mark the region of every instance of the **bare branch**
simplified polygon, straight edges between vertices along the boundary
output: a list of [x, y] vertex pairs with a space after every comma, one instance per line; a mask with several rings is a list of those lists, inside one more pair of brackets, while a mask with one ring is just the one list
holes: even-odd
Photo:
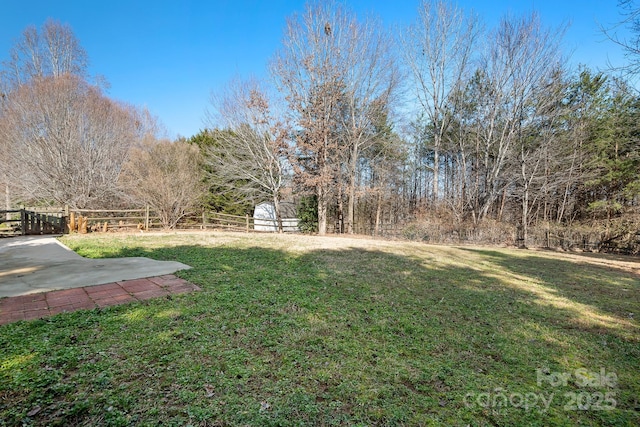
[[51, 76], [58, 77], [68, 73], [83, 77], [86, 77], [88, 61], [87, 53], [82, 47], [68, 24], [64, 24], [51, 20], [47, 20], [40, 31], [34, 26], [27, 27], [10, 52], [10, 59], [3, 64], [4, 78], [13, 88], [28, 83], [31, 79]]
[[209, 126], [219, 129], [214, 133], [215, 142], [206, 147], [205, 154], [211, 173], [211, 181], [218, 186], [243, 193], [246, 198], [256, 202], [267, 200], [273, 202], [279, 219], [279, 206], [282, 190], [286, 183], [289, 167], [287, 162], [288, 152], [285, 128], [272, 114], [271, 102], [265, 91], [256, 80], [243, 81], [237, 80], [230, 83], [224, 92], [213, 95], [211, 101], [214, 111], [208, 113]]
[[159, 215], [163, 228], [174, 229], [178, 221], [188, 214], [193, 213], [205, 191], [202, 177], [201, 158], [199, 150], [196, 146], [183, 142], [158, 141], [149, 137], [143, 145], [132, 149], [131, 155], [121, 178], [121, 183], [127, 190], [129, 199], [136, 204], [145, 204], [149, 206]]
[[8, 97], [0, 123], [0, 139], [4, 142], [7, 156], [7, 171], [23, 200], [37, 200], [80, 208], [107, 204], [118, 194], [117, 181], [123, 164], [127, 158], [129, 148], [140, 136], [134, 109], [114, 102], [103, 96], [99, 90], [77, 77], [68, 74], [57, 78], [39, 78], [20, 87]]

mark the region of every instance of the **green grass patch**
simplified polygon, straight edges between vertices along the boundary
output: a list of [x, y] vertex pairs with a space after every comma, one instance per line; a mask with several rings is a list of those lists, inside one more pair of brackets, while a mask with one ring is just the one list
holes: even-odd
[[65, 313], [47, 319], [0, 326], [0, 425], [129, 425], [302, 426], [489, 425], [493, 426], [640, 425], [640, 358], [639, 309], [640, 279], [632, 261], [618, 262], [612, 258], [486, 248], [430, 246], [417, 243], [295, 236], [196, 233], [167, 235], [108, 235], [66, 236], [61, 240], [84, 257], [144, 256], [164, 260], [176, 260], [194, 267], [177, 274], [202, 288], [201, 292], [89, 311]]

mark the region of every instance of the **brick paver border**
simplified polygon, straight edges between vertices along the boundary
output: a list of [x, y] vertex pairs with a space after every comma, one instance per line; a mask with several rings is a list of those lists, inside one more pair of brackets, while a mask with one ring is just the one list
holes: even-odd
[[176, 294], [199, 291], [199, 287], [173, 275], [164, 275], [156, 277], [123, 281], [99, 285], [68, 289], [4, 298], [0, 299], [0, 325], [11, 323], [16, 321], [37, 319], [54, 315], [63, 312], [68, 312], [86, 309], [99, 308]]

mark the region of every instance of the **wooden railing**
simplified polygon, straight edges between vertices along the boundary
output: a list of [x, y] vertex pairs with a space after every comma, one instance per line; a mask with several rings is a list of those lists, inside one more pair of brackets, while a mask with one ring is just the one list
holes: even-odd
[[[100, 210], [74, 209], [70, 210], [69, 226], [72, 231], [84, 232], [134, 229], [145, 230], [157, 229], [162, 227], [159, 217], [149, 208], [142, 209], [114, 210]], [[176, 228], [181, 229], [205, 229], [252, 232], [276, 231], [275, 221], [255, 219], [248, 215], [241, 216], [205, 211], [198, 215], [186, 216], [179, 221]], [[297, 231], [297, 219], [283, 219], [283, 225], [284, 231]]]
[[38, 212], [24, 208], [13, 210], [4, 210], [0, 211], [0, 225], [4, 225], [0, 230], [0, 234], [9, 235], [14, 235], [18, 234], [25, 235], [48, 234], [63, 234], [67, 229], [65, 212], [59, 209], [53, 210], [47, 210], [47, 212]]
[[244, 217], [240, 216], [225, 214], [214, 212], [202, 212], [202, 218], [201, 229], [207, 229], [211, 228], [216, 229], [220, 229], [232, 231], [243, 231], [247, 232], [254, 231], [254, 223], [253, 218], [246, 214]]
[[97, 209], [71, 209], [69, 215], [69, 227], [70, 231], [88, 232], [89, 231], [107, 231], [111, 229], [132, 229], [149, 230], [155, 221], [159, 223], [159, 218], [151, 215], [148, 207], [143, 209], [127, 209], [119, 210]]
[[21, 208], [16, 210], [0, 210], [0, 235], [6, 236], [17, 235], [22, 235], [22, 230], [21, 226], [22, 222]]
[[[72, 231], [84, 232], [134, 229], [143, 230], [157, 229], [162, 227], [159, 217], [147, 207], [143, 209], [107, 210], [74, 209], [70, 211], [69, 225]], [[177, 225], [177, 229], [219, 229], [248, 232], [253, 230], [253, 219], [247, 215], [243, 216], [230, 215], [211, 212], [204, 212], [199, 216], [187, 216], [179, 221]]]

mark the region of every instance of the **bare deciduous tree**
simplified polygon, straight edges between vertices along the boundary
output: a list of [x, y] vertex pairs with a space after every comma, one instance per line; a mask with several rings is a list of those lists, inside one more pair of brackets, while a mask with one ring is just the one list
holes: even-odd
[[440, 191], [440, 155], [453, 118], [459, 109], [461, 98], [452, 95], [461, 90], [463, 84], [468, 79], [474, 53], [477, 49], [477, 39], [480, 29], [477, 18], [471, 14], [467, 15], [460, 9], [448, 2], [441, 0], [423, 0], [419, 7], [418, 22], [407, 29], [401, 36], [401, 43], [405, 61], [413, 76], [413, 90], [419, 103], [432, 139], [429, 146], [433, 153], [432, 171], [433, 175], [432, 188], [432, 196], [434, 201], [438, 200]]
[[[86, 53], [75, 36], [69, 25], [48, 19], [40, 31], [34, 26], [27, 27], [11, 49], [8, 61], [4, 61], [0, 70], [0, 120], [2, 120], [2, 111], [15, 91], [23, 85], [31, 82], [33, 78], [57, 77], [67, 74], [72, 74], [85, 77], [88, 58]], [[9, 164], [0, 164], [5, 172], [2, 178], [4, 182], [5, 203], [9, 210], [12, 198], [12, 188], [16, 186], [11, 184], [11, 180], [8, 172]], [[10, 147], [4, 146], [4, 151], [8, 152]]]
[[377, 123], [389, 116], [396, 102], [400, 81], [400, 73], [398, 68], [391, 36], [373, 19], [369, 19], [362, 23], [357, 21], [355, 16], [346, 15], [347, 22], [338, 23], [348, 27], [344, 40], [340, 42], [340, 53], [343, 57], [342, 70], [344, 77], [345, 90], [343, 94], [344, 110], [341, 126], [344, 130], [344, 138], [348, 151], [347, 173], [348, 181], [347, 208], [347, 233], [353, 233], [358, 167], [362, 152], [373, 145], [379, 138], [375, 128]]
[[549, 175], [546, 169], [549, 165], [548, 158], [558, 152], [557, 147], [565, 143], [564, 139], [559, 134], [561, 120], [568, 114], [569, 110], [563, 101], [566, 90], [566, 83], [564, 77], [564, 70], [558, 67], [554, 70], [549, 63], [550, 68], [540, 74], [541, 79], [537, 84], [535, 90], [536, 94], [529, 101], [526, 106], [527, 111], [526, 116], [521, 118], [520, 129], [515, 146], [516, 153], [511, 160], [513, 169], [509, 173], [513, 174], [516, 185], [516, 198], [520, 200], [521, 211], [520, 222], [522, 226], [522, 246], [526, 245], [532, 207], [544, 196], [545, 186], [556, 184], [549, 181]]
[[399, 80], [398, 72], [393, 59], [390, 39], [372, 19], [363, 23], [337, 2], [308, 4], [303, 14], [295, 15], [287, 21], [282, 49], [277, 53], [272, 64], [272, 72], [289, 105], [296, 131], [297, 162], [294, 166], [298, 180], [304, 186], [314, 190], [318, 203], [318, 230], [320, 234], [326, 233], [328, 204], [332, 196], [341, 191], [341, 180], [345, 175], [348, 181], [348, 230], [352, 233], [357, 167], [360, 152], [373, 142], [372, 126], [382, 113], [387, 112]]
[[202, 170], [202, 160], [198, 147], [184, 142], [157, 141], [152, 137], [148, 137], [142, 145], [132, 148], [130, 157], [121, 176], [120, 183], [127, 192], [129, 200], [136, 204], [146, 204], [158, 214], [163, 227], [169, 229], [174, 228], [180, 219], [193, 212], [198, 205], [206, 189], [203, 183]]
[[3, 64], [4, 80], [13, 87], [19, 86], [28, 82], [33, 78], [50, 76], [59, 77], [65, 74], [72, 74], [85, 77], [88, 60], [87, 54], [80, 44], [69, 25], [52, 20], [47, 20], [40, 31], [34, 26], [27, 27], [10, 52], [10, 60]]
[[79, 77], [67, 74], [57, 77], [36, 78], [14, 90], [6, 102], [0, 122], [0, 138], [5, 145], [6, 161], [5, 167], [10, 181], [23, 200], [36, 200], [47, 203], [68, 204], [76, 209], [107, 204], [116, 196], [118, 176], [127, 157], [129, 148], [140, 136], [143, 130], [137, 112], [131, 107], [117, 103], [103, 96], [99, 89], [87, 83]]
[[297, 182], [304, 188], [312, 189], [317, 198], [318, 208], [318, 231], [321, 235], [327, 232], [327, 210], [342, 158], [337, 130], [338, 117], [341, 98], [344, 88], [342, 81], [342, 71], [336, 63], [336, 56], [339, 49], [337, 41], [341, 40], [341, 33], [347, 30], [345, 25], [334, 25], [343, 19], [338, 11], [326, 5], [307, 5], [305, 12], [288, 19], [282, 48], [276, 55], [272, 65], [272, 72], [280, 89], [289, 105], [290, 120], [297, 129], [295, 137], [296, 146], [295, 161], [293, 165]]
[[381, 229], [383, 209], [388, 202], [398, 195], [403, 186], [403, 168], [407, 161], [406, 145], [383, 118], [377, 126], [375, 143], [367, 148], [363, 155], [362, 163], [364, 163], [362, 168], [367, 182], [363, 192], [372, 199], [375, 210], [373, 225], [373, 234], [377, 236]]
[[477, 133], [479, 167], [483, 171], [482, 184], [478, 191], [478, 218], [485, 218], [494, 203], [514, 180], [514, 175], [506, 174], [506, 168], [510, 160], [518, 156], [517, 144], [536, 122], [538, 113], [534, 106], [540, 103], [540, 97], [548, 97], [544, 90], [544, 85], [553, 79], [561, 59], [558, 47], [563, 29], [553, 30], [543, 28], [536, 14], [518, 19], [504, 18], [490, 39], [491, 43], [481, 65], [481, 71], [476, 79], [481, 90], [476, 92], [474, 125]]
[[271, 201], [274, 205], [279, 231], [282, 231], [280, 208], [281, 193], [287, 179], [287, 175], [290, 168], [287, 162], [288, 150], [284, 125], [273, 116], [273, 110], [266, 92], [256, 80], [232, 82], [223, 93], [212, 96], [211, 100], [214, 110], [208, 114], [208, 124], [218, 129], [215, 143], [207, 147], [205, 152], [207, 165], [210, 166], [212, 183], [220, 187], [238, 191], [252, 201], [261, 201], [265, 199]]
[[[601, 27], [601, 30], [608, 39], [622, 48], [628, 61], [624, 66], [611, 67], [615, 70], [620, 70], [632, 77], [636, 77], [640, 72], [640, 6], [636, 0], [618, 0], [618, 5], [621, 11], [621, 21], [609, 28]], [[631, 32], [630, 37], [621, 36], [619, 30], [627, 31]]]

